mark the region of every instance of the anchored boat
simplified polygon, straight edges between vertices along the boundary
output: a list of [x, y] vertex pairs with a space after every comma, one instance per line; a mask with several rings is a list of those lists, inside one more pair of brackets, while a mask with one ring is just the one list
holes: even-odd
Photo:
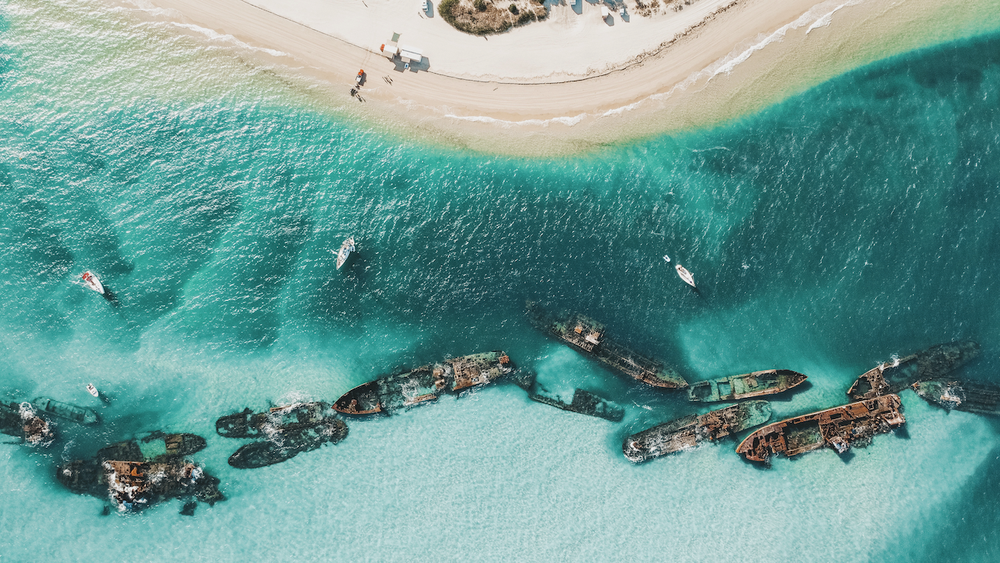
[[537, 327], [550, 333], [579, 351], [589, 354], [608, 366], [648, 385], [670, 389], [685, 388], [688, 384], [675, 369], [657, 360], [645, 357], [605, 338], [605, 329], [604, 325], [581, 314], [573, 314], [564, 318], [556, 319], [550, 318], [535, 302], [528, 302], [528, 315]]
[[854, 400], [863, 400], [887, 394], [897, 393], [917, 381], [941, 378], [978, 356], [980, 352], [979, 343], [969, 340], [936, 345], [912, 355], [886, 362], [859, 376], [846, 393]]
[[697, 402], [717, 402], [738, 400], [757, 397], [780, 393], [790, 389], [806, 381], [807, 377], [803, 374], [790, 370], [780, 369], [772, 369], [694, 383], [688, 389], [689, 400]]
[[86, 271], [80, 276], [86, 286], [99, 294], [104, 295], [106, 290], [96, 275], [89, 271]]
[[58, 401], [45, 397], [38, 397], [33, 399], [32, 403], [36, 408], [45, 413], [81, 424], [86, 425], [97, 424], [100, 420], [98, 414], [94, 411], [90, 409]]
[[445, 360], [439, 363], [423, 366], [408, 372], [386, 376], [359, 386], [347, 392], [334, 403], [333, 408], [339, 412], [354, 415], [364, 415], [386, 413], [436, 400], [442, 393], [456, 393], [468, 388], [485, 385], [513, 371], [514, 367], [507, 355], [501, 351], [492, 351]]
[[339, 270], [344, 264], [355, 250], [355, 242], [353, 236], [349, 236], [342, 244], [337, 254], [336, 267]]
[[826, 446], [832, 447], [839, 453], [845, 453], [852, 444], [866, 445], [874, 435], [884, 433], [905, 423], [905, 418], [901, 411], [901, 402], [898, 395], [889, 394], [858, 402], [784, 420], [767, 426], [754, 432], [741, 442], [736, 451], [749, 460], [767, 463], [772, 455], [780, 454], [790, 457]]
[[693, 288], [697, 289], [694, 281], [693, 276], [688, 270], [678, 263], [675, 267], [677, 272], [679, 276], [682, 280]]
[[637, 463], [653, 458], [683, 450], [692, 449], [706, 441], [714, 441], [765, 423], [771, 417], [771, 409], [768, 401], [751, 401], [719, 409], [702, 415], [692, 415], [661, 424], [627, 437], [623, 443], [623, 452], [626, 458]]

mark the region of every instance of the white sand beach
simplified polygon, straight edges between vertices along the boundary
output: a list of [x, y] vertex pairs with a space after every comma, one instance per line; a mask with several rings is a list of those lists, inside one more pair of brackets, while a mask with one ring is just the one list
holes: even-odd
[[[980, 2], [943, 5], [927, 0], [696, 0], [679, 11], [663, 8], [650, 18], [635, 14], [635, 0], [626, 0], [627, 18], [615, 12], [604, 21], [599, 2], [551, 5], [549, 18], [493, 36], [479, 37], [456, 31], [436, 13], [436, 2], [423, 14], [417, 0], [139, 0], [128, 4], [141, 17], [179, 23], [178, 32], [202, 31], [210, 40], [251, 45], [263, 63], [283, 66], [327, 86], [330, 104], [347, 106], [351, 113], [393, 131], [477, 150], [516, 154], [555, 154], [587, 150], [605, 143], [634, 139], [660, 132], [713, 124], [758, 109], [857, 65], [926, 44], [928, 26], [943, 40], [1000, 25], [1000, 18]], [[378, 50], [396, 32], [400, 45], [418, 48], [425, 58], [407, 68], [402, 61], [389, 62]], [[360, 68], [368, 74], [357, 104], [348, 93]]]

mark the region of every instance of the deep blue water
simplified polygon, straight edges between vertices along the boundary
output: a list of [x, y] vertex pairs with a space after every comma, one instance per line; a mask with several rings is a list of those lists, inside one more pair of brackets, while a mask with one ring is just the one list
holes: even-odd
[[[308, 90], [271, 72], [235, 61], [226, 50], [74, 5], [10, 2], [0, 16], [0, 325], [0, 396], [17, 401], [40, 395], [87, 404], [87, 381], [115, 396], [98, 431], [61, 426], [64, 439], [46, 450], [0, 448], [0, 530], [0, 561], [91, 560], [97, 556], [157, 560], [543, 560], [770, 560], [991, 561], [998, 556], [997, 428], [994, 419], [934, 410], [907, 392], [908, 432], [880, 438], [845, 462], [828, 450], [761, 470], [739, 461], [730, 442], [634, 467], [620, 455], [621, 438], [651, 424], [696, 411], [681, 398], [625, 382], [531, 329], [523, 313], [526, 298], [588, 313], [633, 347], [670, 361], [691, 381], [777, 366], [808, 373], [810, 389], [774, 403], [777, 417], [839, 404], [852, 378], [887, 358], [960, 337], [979, 340], [984, 355], [961, 376], [997, 381], [998, 202], [1000, 179], [1000, 35], [977, 37], [899, 56], [849, 73], [757, 114], [715, 129], [659, 137], [566, 159], [516, 159], [445, 150], [388, 137], [315, 102]], [[377, 421], [350, 421], [349, 439], [264, 470], [238, 472], [224, 463], [237, 444], [210, 434], [216, 416], [298, 399], [329, 400], [382, 372], [497, 347], [551, 386], [587, 387], [630, 406], [620, 426], [545, 408], [509, 384]], [[63, 491], [53, 478], [54, 465], [140, 431], [159, 427], [207, 435], [211, 446], [197, 460], [219, 478], [229, 499], [186, 520], [172, 503], [134, 516], [99, 517], [101, 501]], [[94, 270], [118, 297], [116, 308], [74, 282], [83, 270]], [[359, 241], [357, 258], [338, 273], [331, 253], [349, 233]], [[702, 293], [689, 292], [672, 270], [677, 261], [693, 271]]]

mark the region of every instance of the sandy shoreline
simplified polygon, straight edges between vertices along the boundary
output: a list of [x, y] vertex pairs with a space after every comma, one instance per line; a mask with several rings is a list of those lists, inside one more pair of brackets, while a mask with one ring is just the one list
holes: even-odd
[[[331, 103], [351, 108], [358, 117], [400, 134], [483, 151], [525, 155], [570, 153], [667, 131], [712, 124], [752, 111], [861, 63], [918, 46], [927, 40], [913, 32], [922, 22], [939, 27], [943, 39], [970, 33], [970, 27], [996, 27], [997, 16], [982, 17], [980, 5], [954, 6], [943, 20], [943, 8], [928, 0], [698, 0], [679, 12], [668, 11], [652, 17], [631, 16], [627, 22], [616, 12], [611, 26], [600, 19], [598, 4], [555, 5], [549, 19], [485, 39], [460, 33], [438, 17], [420, 15], [417, 0], [335, 0], [141, 0], [135, 15], [201, 30], [218, 41], [233, 40], [254, 47], [262, 63], [285, 66], [318, 82]], [[423, 66], [407, 69], [380, 56], [378, 49], [395, 31], [401, 34], [400, 44], [420, 47], [425, 57]], [[359, 67], [369, 73], [362, 94], [366, 103], [354, 103], [347, 92]]]

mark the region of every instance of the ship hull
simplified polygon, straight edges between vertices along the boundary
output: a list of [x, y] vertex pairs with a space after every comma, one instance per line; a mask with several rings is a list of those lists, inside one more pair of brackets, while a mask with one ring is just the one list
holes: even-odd
[[696, 402], [717, 402], [739, 400], [765, 396], [781, 393], [797, 386], [806, 381], [807, 377], [803, 374], [790, 370], [767, 370], [690, 384], [688, 392], [690, 400]]
[[638, 463], [653, 458], [695, 448], [706, 441], [714, 441], [728, 436], [766, 423], [771, 415], [770, 405], [765, 401], [750, 401], [723, 408], [701, 415], [692, 415], [658, 425], [628, 437], [623, 441], [623, 453], [628, 460]]
[[831, 447], [840, 453], [846, 452], [855, 441], [863, 445], [875, 435], [884, 433], [905, 423], [900, 398], [893, 393], [858, 402], [784, 420], [758, 430], [742, 441], [736, 451], [747, 460], [766, 463], [776, 454], [791, 457], [827, 446]]
[[514, 367], [507, 355], [500, 350], [449, 359], [439, 363], [420, 367], [408, 372], [383, 377], [351, 389], [334, 402], [333, 409], [343, 414], [361, 416], [382, 413], [390, 414], [400, 409], [434, 402], [443, 394], [454, 394], [471, 388], [485, 385], [512, 372]]
[[846, 393], [855, 401], [870, 399], [878, 396], [897, 393], [918, 381], [942, 378], [977, 357], [980, 352], [979, 343], [969, 340], [936, 345], [915, 354], [881, 364], [858, 377]]

